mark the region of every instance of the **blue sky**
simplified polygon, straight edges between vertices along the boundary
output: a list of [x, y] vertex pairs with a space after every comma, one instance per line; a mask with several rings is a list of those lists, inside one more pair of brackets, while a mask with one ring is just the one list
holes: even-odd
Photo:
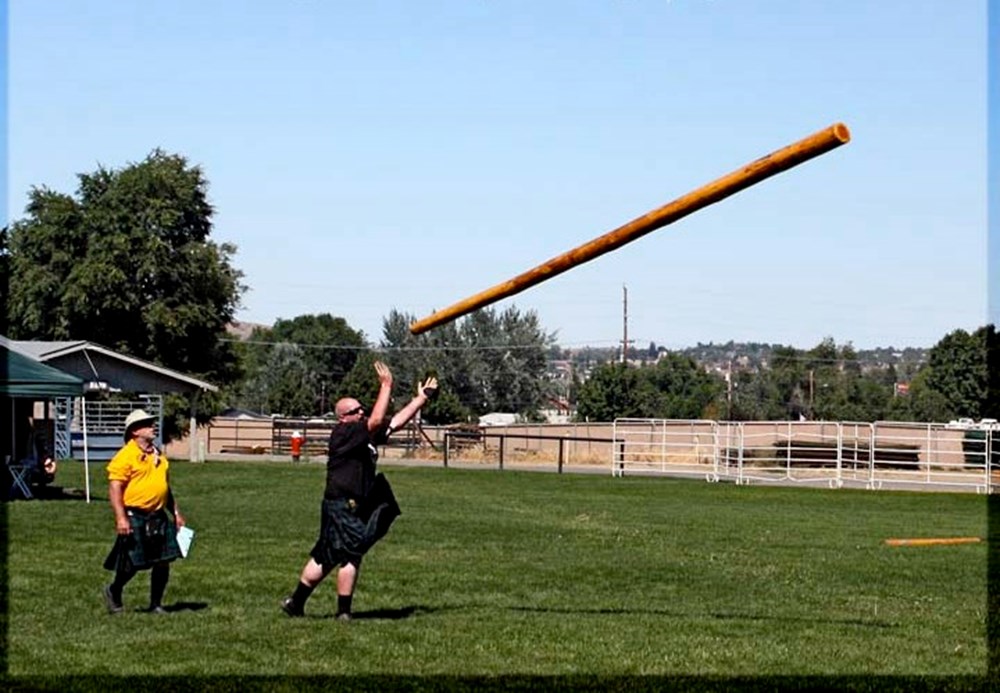
[[988, 165], [987, 201], [988, 213], [987, 247], [988, 255], [987, 286], [988, 302], [988, 322], [1000, 326], [1000, 0], [990, 0], [988, 23], [988, 65], [988, 101], [987, 112], [988, 116], [987, 135]]
[[139, 161], [158, 146], [204, 168], [216, 213], [213, 239], [237, 244], [236, 262], [250, 287], [237, 318], [266, 324], [305, 313], [332, 312], [376, 341], [392, 308], [420, 318], [542, 263], [782, 146], [840, 120], [852, 128], [853, 142], [495, 305], [537, 311], [543, 326], [567, 346], [616, 344], [623, 332], [623, 285], [628, 287], [628, 337], [674, 348], [728, 339], [813, 346], [825, 337], [857, 346], [931, 346], [954, 328], [975, 329], [987, 321], [987, 2], [971, 0], [721, 0], [364, 2], [179, 0], [145, 3], [10, 0], [8, 12], [8, 215], [18, 219], [34, 184], [74, 193], [77, 173]]

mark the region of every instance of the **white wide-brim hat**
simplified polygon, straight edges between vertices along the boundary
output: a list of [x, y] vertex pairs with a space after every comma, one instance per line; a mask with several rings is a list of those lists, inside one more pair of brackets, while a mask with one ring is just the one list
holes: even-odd
[[130, 412], [125, 420], [124, 440], [127, 441], [130, 439], [131, 428], [140, 423], [157, 421], [157, 417], [149, 414], [141, 409]]

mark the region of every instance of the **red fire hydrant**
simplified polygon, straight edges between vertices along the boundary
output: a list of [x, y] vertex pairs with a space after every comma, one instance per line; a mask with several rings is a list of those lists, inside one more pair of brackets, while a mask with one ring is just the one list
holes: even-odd
[[292, 460], [294, 462], [299, 461], [301, 454], [302, 446], [304, 442], [304, 437], [301, 431], [296, 430], [292, 432], [290, 440]]

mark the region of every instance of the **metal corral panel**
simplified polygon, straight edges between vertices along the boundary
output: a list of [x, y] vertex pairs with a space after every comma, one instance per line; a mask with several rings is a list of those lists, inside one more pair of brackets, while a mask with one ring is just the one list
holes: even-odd
[[617, 419], [614, 424], [615, 443], [611, 461], [613, 474], [664, 474], [704, 476], [708, 481], [731, 480], [739, 484], [762, 482], [816, 483], [836, 488], [847, 485], [868, 488], [946, 488], [991, 493], [995, 475], [1000, 475], [1000, 431], [993, 427], [957, 427], [936, 423], [876, 422], [724, 422], [651, 419]]

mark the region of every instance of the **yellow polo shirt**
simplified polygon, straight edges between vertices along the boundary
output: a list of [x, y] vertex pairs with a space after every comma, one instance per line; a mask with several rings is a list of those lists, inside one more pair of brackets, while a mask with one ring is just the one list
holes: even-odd
[[123, 500], [126, 507], [134, 507], [147, 511], [159, 510], [165, 505], [168, 495], [168, 482], [167, 473], [169, 466], [168, 460], [162, 452], [144, 453], [133, 439], [121, 448], [107, 465], [108, 481], [121, 481], [125, 483]]

